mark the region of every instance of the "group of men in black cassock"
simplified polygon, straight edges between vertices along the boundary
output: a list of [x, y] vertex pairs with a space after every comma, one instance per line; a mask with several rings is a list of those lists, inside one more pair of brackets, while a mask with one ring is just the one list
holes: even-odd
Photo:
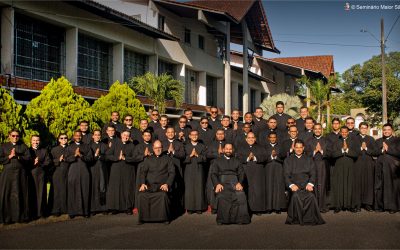
[[[253, 215], [288, 212], [286, 224], [324, 224], [321, 214], [333, 209], [335, 213], [345, 210], [356, 212], [360, 210], [398, 212], [400, 207], [400, 139], [394, 136], [392, 124], [383, 125], [383, 137], [376, 141], [369, 134], [368, 123], [361, 123], [358, 130], [354, 128], [354, 118], [348, 118], [344, 127], [336, 117], [332, 121], [332, 132], [324, 136], [322, 126], [309, 116], [307, 107], [303, 107], [297, 120], [284, 113], [284, 102], [276, 102], [276, 113], [267, 120], [263, 119], [264, 114], [262, 108], [256, 108], [254, 113], [247, 112], [241, 122], [239, 110], [234, 110], [230, 116], [225, 115], [218, 119], [218, 108], [210, 107], [210, 117], [203, 117], [198, 121], [193, 120], [193, 111], [187, 108], [176, 126], [170, 126], [168, 117], [152, 109], [150, 122], [146, 119], [141, 120], [139, 129], [133, 127], [133, 116], [126, 115], [120, 124], [118, 112], [112, 112], [110, 121], [103, 129], [90, 132], [88, 122], [82, 121], [70, 140], [64, 132], [58, 136], [58, 145], [48, 150], [40, 146], [40, 136], [32, 136], [30, 149], [21, 142], [17, 129], [9, 132], [9, 142], [0, 146], [0, 163], [4, 166], [0, 178], [0, 223], [22, 222], [50, 215], [89, 216], [98, 213], [123, 213], [132, 214], [137, 208], [139, 225], [145, 222], [169, 222], [185, 212], [189, 214], [200, 214], [208, 209], [217, 214], [217, 224], [249, 224]], [[47, 182], [51, 184], [47, 191]]]

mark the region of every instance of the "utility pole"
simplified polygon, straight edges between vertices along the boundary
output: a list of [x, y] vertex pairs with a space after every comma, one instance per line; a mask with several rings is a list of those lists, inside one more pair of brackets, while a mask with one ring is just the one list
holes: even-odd
[[386, 124], [387, 122], [387, 90], [386, 85], [385, 66], [385, 47], [384, 28], [384, 20], [385, 19], [381, 18], [381, 54], [382, 74], [382, 120], [383, 124]]

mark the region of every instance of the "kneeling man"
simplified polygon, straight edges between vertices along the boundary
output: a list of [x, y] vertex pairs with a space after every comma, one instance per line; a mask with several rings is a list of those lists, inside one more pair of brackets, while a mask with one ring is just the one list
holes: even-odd
[[242, 185], [244, 178], [244, 171], [242, 163], [238, 159], [234, 157], [232, 144], [228, 143], [223, 148], [224, 155], [214, 160], [211, 167], [211, 179], [216, 192], [217, 214], [217, 221], [218, 225], [225, 224], [246, 224], [250, 223], [250, 217], [248, 211], [246, 196]]
[[315, 164], [312, 158], [308, 157], [304, 154], [304, 141], [297, 139], [294, 142], [294, 154], [293, 154], [286, 158], [283, 165], [286, 184], [291, 191], [291, 196], [286, 223], [287, 224], [316, 225], [325, 223], [321, 216], [316, 197], [314, 194], [314, 186], [316, 173]]
[[138, 224], [142, 224], [144, 222], [164, 222], [165, 224], [169, 224], [170, 216], [170, 206], [169, 193], [175, 177], [175, 168], [170, 157], [162, 153], [162, 143], [158, 140], [153, 143], [153, 150], [154, 154], [144, 160], [140, 174], [139, 203], [139, 213]]

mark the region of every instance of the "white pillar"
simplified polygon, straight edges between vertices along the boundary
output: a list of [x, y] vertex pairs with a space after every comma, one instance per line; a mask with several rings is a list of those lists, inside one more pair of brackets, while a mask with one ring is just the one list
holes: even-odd
[[224, 82], [224, 95], [225, 99], [224, 104], [225, 113], [230, 115], [231, 111], [231, 78], [230, 57], [230, 24], [228, 21], [226, 24], [226, 56], [225, 60], [224, 77], [225, 77]]
[[148, 71], [156, 75], [158, 75], [158, 55], [156, 54], [149, 56], [149, 67]]
[[239, 98], [238, 97], [238, 83], [234, 81], [233, 80], [232, 85], [231, 97], [232, 103], [232, 109], [238, 109]]
[[67, 29], [66, 32], [66, 76], [72, 85], [78, 85], [77, 80], [78, 55], [78, 28], [74, 27], [73, 28]]
[[185, 103], [186, 101], [186, 92], [187, 84], [185, 80], [185, 64], [178, 64], [176, 67], [177, 72], [175, 73], [177, 74], [176, 79], [182, 82], [184, 85], [185, 90], [184, 91], [184, 97], [183, 99]]
[[12, 7], [8, 7], [1, 10], [1, 67], [0, 72], [3, 74], [9, 74], [14, 75], [14, 38], [14, 10]]
[[125, 79], [124, 78], [124, 44], [122, 43], [118, 43], [113, 45], [113, 70], [112, 81], [113, 81], [110, 85], [115, 82], [118, 81], [121, 83], [123, 83]]
[[207, 104], [207, 100], [206, 79], [207, 81], [206, 73], [205, 71], [201, 71], [200, 73], [199, 71], [199, 82], [198, 99], [198, 104], [206, 106]]
[[243, 46], [243, 111], [242, 109], [243, 114], [244, 114], [249, 111], [249, 95], [248, 76], [248, 48], [247, 29], [247, 25], [245, 20], [243, 20], [242, 23]]

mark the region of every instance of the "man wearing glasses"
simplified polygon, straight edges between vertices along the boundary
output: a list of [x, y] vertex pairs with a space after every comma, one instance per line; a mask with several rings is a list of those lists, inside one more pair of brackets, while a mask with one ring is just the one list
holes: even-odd
[[219, 128], [221, 127], [220, 120], [219, 122], [218, 115], [218, 108], [214, 106], [213, 105], [210, 109], [209, 125], [212, 130], [215, 131]]
[[209, 127], [208, 121], [209, 123], [209, 121], [207, 117], [202, 117], [200, 121], [200, 128], [198, 129], [199, 135], [199, 141], [205, 145], [210, 145], [214, 138], [214, 132]]
[[136, 145], [139, 143], [141, 137], [141, 133], [137, 128], [133, 127], [133, 116], [128, 114], [128, 115], [125, 116], [124, 121], [124, 130], [122, 131], [129, 131], [130, 133], [130, 137], [133, 143]]
[[152, 127], [153, 131], [154, 131], [160, 127], [159, 118], [159, 111], [155, 109], [151, 111], [151, 120], [149, 124], [149, 127]]
[[348, 127], [349, 131], [349, 137], [353, 138], [351, 139], [357, 139], [355, 138], [359, 135], [359, 131], [355, 128], [355, 121], [353, 117], [348, 117], [346, 120], [346, 126]]
[[18, 130], [14, 129], [9, 132], [9, 142], [1, 145], [0, 152], [0, 162], [3, 166], [3, 170], [0, 176], [0, 224], [6, 224], [18, 222], [25, 222], [29, 219], [28, 208], [28, 192], [27, 173], [28, 169], [26, 168], [29, 164], [31, 157], [27, 146], [19, 140], [20, 138], [20, 134]]

